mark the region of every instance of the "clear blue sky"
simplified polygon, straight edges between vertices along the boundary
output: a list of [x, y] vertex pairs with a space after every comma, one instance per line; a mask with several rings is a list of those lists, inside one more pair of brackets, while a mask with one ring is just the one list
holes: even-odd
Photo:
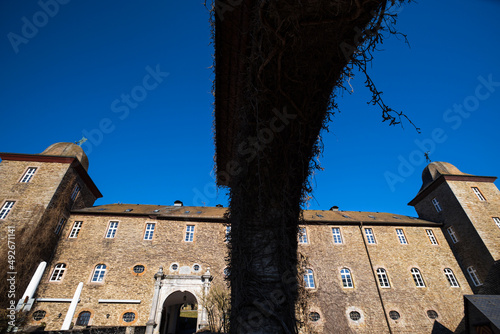
[[[5, 0], [0, 3], [0, 81], [1, 111], [0, 152], [39, 153], [54, 142], [79, 140], [84, 133], [90, 139], [83, 146], [90, 159], [89, 173], [105, 197], [95, 203], [171, 204], [178, 199], [189, 205], [227, 205], [226, 189], [216, 190], [212, 172], [214, 167], [212, 73], [212, 52], [208, 12], [200, 1], [83, 1], [56, 0], [27, 1]], [[325, 170], [316, 172], [311, 208], [328, 210], [334, 204], [345, 210], [376, 211], [415, 215], [414, 209], [406, 205], [421, 187], [421, 171], [426, 166], [423, 151], [431, 151], [431, 160], [451, 162], [464, 172], [480, 175], [500, 176], [499, 136], [500, 76], [499, 52], [500, 20], [500, 0], [441, 0], [407, 4], [399, 13], [398, 30], [408, 35], [411, 48], [393, 37], [385, 41], [376, 54], [370, 72], [386, 102], [395, 109], [404, 111], [423, 131], [419, 136], [408, 123], [404, 129], [381, 123], [380, 110], [367, 104], [369, 94], [359, 74], [351, 82], [355, 92], [343, 95], [339, 102], [342, 112], [333, 119], [329, 133], [323, 133], [325, 150], [321, 162]]]

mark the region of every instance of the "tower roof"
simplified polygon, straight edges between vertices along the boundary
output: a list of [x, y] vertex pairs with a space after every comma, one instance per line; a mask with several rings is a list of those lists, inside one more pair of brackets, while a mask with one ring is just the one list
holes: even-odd
[[81, 147], [73, 143], [67, 142], [60, 142], [51, 145], [40, 154], [43, 155], [63, 156], [72, 157], [76, 157], [80, 162], [86, 171], [88, 171], [89, 163], [87, 156]]
[[451, 164], [447, 162], [430, 162], [424, 169], [422, 173], [422, 186], [420, 190], [421, 191], [442, 175], [472, 175], [461, 172], [458, 168]]

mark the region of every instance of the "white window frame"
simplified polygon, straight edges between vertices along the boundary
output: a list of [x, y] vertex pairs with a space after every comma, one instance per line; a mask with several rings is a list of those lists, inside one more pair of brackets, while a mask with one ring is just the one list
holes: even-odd
[[483, 285], [480, 280], [478, 276], [476, 271], [473, 266], [469, 266], [467, 269], [467, 271], [475, 287]]
[[354, 286], [352, 277], [351, 272], [350, 270], [346, 268], [342, 268], [340, 271], [342, 284], [344, 288], [353, 288]]
[[114, 238], [116, 234], [119, 222], [117, 221], [110, 221], [107, 229], [105, 238], [110, 239]]
[[15, 203], [15, 201], [6, 201], [0, 210], [0, 219], [2, 219], [2, 220], [6, 218], [12, 209]]
[[187, 242], [193, 242], [194, 238], [195, 225], [186, 225], [185, 236], [184, 241]]
[[307, 231], [306, 227], [299, 227], [299, 243], [302, 244], [308, 244], [308, 240]]
[[155, 227], [155, 223], [147, 223], [146, 226], [143, 240], [152, 240], [154, 235]]
[[416, 287], [426, 287], [425, 282], [421, 273], [419, 269], [415, 268], [412, 268], [411, 271], [412, 276]]
[[64, 274], [66, 270], [66, 264], [64, 263], [58, 263], [54, 268], [49, 281], [52, 282], [57, 282], [61, 281]]
[[389, 288], [391, 287], [390, 284], [386, 270], [383, 268], [378, 268], [377, 271], [377, 277], [379, 282], [379, 286], [383, 288]]
[[106, 272], [107, 266], [104, 264], [99, 264], [95, 266], [95, 267], [92, 274], [91, 282], [95, 283], [99, 283], [104, 281], [104, 279]]
[[441, 212], [442, 210], [442, 209], [437, 198], [433, 198], [432, 200], [432, 204], [433, 204], [437, 212]]
[[492, 217], [493, 220], [496, 224], [499, 229], [500, 227], [500, 217]]
[[28, 167], [28, 168], [22, 177], [20, 181], [20, 183], [29, 183], [33, 177], [37, 169], [37, 167]]
[[473, 191], [477, 197], [480, 201], [486, 201], [485, 197], [484, 196], [481, 192], [479, 188], [477, 187], [471, 187]]
[[83, 222], [81, 221], [75, 221], [73, 225], [72, 229], [70, 233], [69, 238], [77, 238], [82, 227]]
[[459, 284], [453, 272], [450, 268], [445, 268], [444, 271], [446, 277], [450, 285], [450, 287], [459, 287]]
[[58, 223], [55, 229], [54, 228], [54, 233], [57, 235], [59, 235], [63, 228], [67, 220], [65, 217], [62, 217]]
[[312, 269], [306, 269], [305, 271], [304, 278], [305, 288], [312, 289], [316, 288], [315, 286], [314, 273]]
[[71, 200], [74, 201], [78, 195], [81, 189], [80, 185], [77, 183], [73, 189], [71, 196]]
[[333, 240], [334, 244], [342, 244], [343, 242], [343, 240], [340, 227], [332, 227], [332, 232]]
[[429, 239], [431, 244], [434, 245], [438, 245], [438, 242], [436, 238], [432, 229], [426, 229], [426, 233]]
[[455, 244], [459, 241], [453, 228], [453, 226], [450, 226], [446, 229], [453, 243]]
[[365, 228], [365, 233], [368, 244], [376, 244], [376, 243], [374, 235], [373, 230], [372, 228]]
[[398, 229], [397, 227], [396, 231], [397, 237], [401, 245], [402, 244], [408, 244], [408, 242], [407, 240], [403, 229]]

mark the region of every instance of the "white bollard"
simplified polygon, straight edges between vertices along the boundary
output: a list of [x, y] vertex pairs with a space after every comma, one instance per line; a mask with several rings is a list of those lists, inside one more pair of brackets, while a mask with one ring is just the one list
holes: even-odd
[[83, 286], [83, 282], [80, 282], [76, 290], [73, 298], [70, 305], [61, 329], [62, 330], [69, 330], [70, 328], [71, 322], [73, 318], [77, 305], [79, 301]]
[[32, 299], [34, 295], [45, 270], [47, 263], [43, 261], [39, 265], [29, 284], [24, 293], [22, 297], [19, 301], [17, 308], [17, 310], [24, 309], [24, 307], [29, 301], [29, 305], [25, 311], [29, 311], [33, 302], [31, 299]]

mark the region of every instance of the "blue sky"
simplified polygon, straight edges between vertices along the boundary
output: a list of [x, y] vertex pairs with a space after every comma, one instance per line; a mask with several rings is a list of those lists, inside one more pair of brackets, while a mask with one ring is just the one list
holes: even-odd
[[[25, 1], [5, 0], [0, 3], [0, 73], [1, 115], [0, 152], [40, 153], [52, 143], [78, 140], [84, 135], [90, 139], [83, 146], [90, 159], [89, 173], [105, 197], [95, 203], [171, 204], [179, 198], [186, 205], [227, 205], [226, 189], [216, 189], [213, 174], [215, 150], [213, 140], [212, 52], [208, 12], [201, 1], [90, 1], [58, 0]], [[343, 93], [338, 101], [342, 112], [334, 117], [328, 133], [323, 133], [324, 153], [320, 160], [324, 170], [315, 173], [313, 197], [308, 208], [328, 210], [334, 204], [345, 210], [390, 212], [416, 216], [416, 212], [407, 205], [421, 187], [421, 172], [426, 164], [422, 153], [429, 150], [432, 161], [448, 161], [466, 173], [500, 177], [498, 126], [500, 122], [499, 0], [441, 0], [412, 3], [399, 10], [398, 30], [408, 35], [411, 48], [392, 36], [380, 46], [369, 72], [389, 105], [396, 110], [403, 110], [423, 132], [418, 135], [411, 125], [391, 127], [381, 121], [380, 110], [366, 103], [370, 97], [360, 74], [354, 74], [352, 94]]]

